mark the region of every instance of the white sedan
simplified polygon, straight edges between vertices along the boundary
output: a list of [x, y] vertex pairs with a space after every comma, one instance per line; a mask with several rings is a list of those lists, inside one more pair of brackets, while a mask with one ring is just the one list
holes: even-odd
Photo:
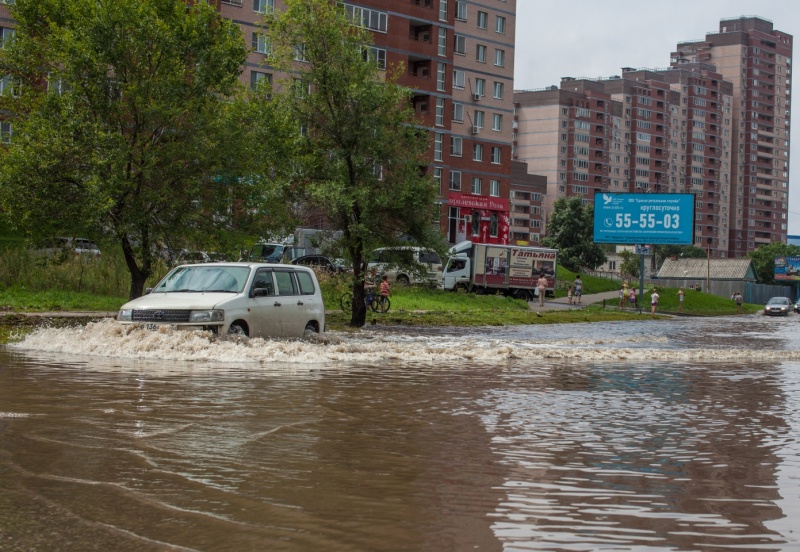
[[149, 293], [122, 306], [117, 316], [118, 323], [154, 329], [164, 326], [182, 330], [208, 330], [218, 334], [235, 334], [253, 337], [300, 338], [307, 332], [321, 332], [325, 330], [325, 311], [319, 284], [313, 271], [308, 267], [263, 263], [209, 263], [179, 266], [171, 270]]

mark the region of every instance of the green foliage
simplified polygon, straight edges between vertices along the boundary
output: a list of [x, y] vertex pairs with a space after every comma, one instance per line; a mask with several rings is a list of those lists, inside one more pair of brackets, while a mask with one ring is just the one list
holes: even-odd
[[620, 265], [620, 273], [627, 278], [639, 278], [641, 261], [640, 256], [628, 250], [622, 250], [620, 254], [622, 261]]
[[566, 198], [562, 196], [554, 202], [553, 210], [547, 225], [547, 235], [541, 242], [543, 246], [559, 249], [558, 263], [571, 270], [578, 271], [585, 267], [593, 269], [605, 262], [606, 257], [602, 248], [593, 242], [593, 204], [584, 205], [579, 197]]
[[240, 120], [245, 111], [226, 99], [238, 94], [238, 76], [247, 52], [237, 24], [221, 18], [213, 7], [201, 2], [187, 4], [180, 0], [44, 0], [18, 3], [12, 8], [17, 24], [15, 41], [0, 53], [5, 70], [23, 85], [20, 97], [2, 95], [0, 107], [10, 113], [15, 134], [10, 147], [0, 150], [0, 205], [7, 219], [33, 237], [85, 234], [100, 242], [121, 245], [130, 275], [130, 296], [140, 296], [145, 281], [153, 274], [160, 247], [180, 245], [200, 236], [212, 242], [221, 217], [229, 212], [234, 204], [252, 196], [246, 181], [236, 186], [209, 186], [216, 174], [241, 174], [248, 150], [237, 145], [248, 140], [248, 127]]
[[775, 257], [790, 256], [800, 256], [800, 247], [795, 245], [790, 245], [780, 242], [770, 243], [772, 244], [763, 245], [747, 254], [752, 259], [754, 271], [759, 282], [765, 284], [775, 284], [774, 275], [774, 261]]
[[[360, 297], [367, 255], [374, 247], [396, 245], [402, 239], [443, 251], [445, 246], [434, 224], [436, 188], [432, 179], [424, 174], [427, 133], [416, 127], [408, 89], [397, 85], [397, 75], [404, 71], [403, 66], [381, 71], [368, 55], [371, 37], [364, 29], [349, 22], [341, 5], [325, 0], [288, 0], [285, 11], [272, 14], [265, 29], [271, 44], [270, 64], [286, 71], [292, 69], [292, 80], [282, 83], [272, 100], [288, 121], [281, 128], [303, 129], [292, 141], [293, 155], [277, 171], [278, 179], [285, 178], [284, 191], [293, 203], [304, 203], [323, 214], [334, 230], [342, 231], [341, 245], [356, 268], [352, 283], [354, 296]], [[355, 300], [351, 322], [355, 326], [363, 326], [366, 313], [363, 302]], [[301, 45], [304, 63], [295, 63]]]
[[672, 257], [681, 258], [707, 258], [707, 251], [693, 245], [655, 245], [653, 249], [653, 253], [655, 261], [655, 269], [659, 270], [665, 259]]

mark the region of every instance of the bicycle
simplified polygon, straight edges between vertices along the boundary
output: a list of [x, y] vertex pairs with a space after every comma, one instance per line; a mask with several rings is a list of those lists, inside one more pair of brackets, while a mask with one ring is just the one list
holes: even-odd
[[[387, 313], [390, 308], [390, 301], [388, 297], [375, 294], [374, 288], [369, 287], [365, 289], [365, 305], [374, 312]], [[341, 308], [345, 312], [350, 312], [352, 308], [353, 293], [346, 292], [341, 296], [340, 301]]]

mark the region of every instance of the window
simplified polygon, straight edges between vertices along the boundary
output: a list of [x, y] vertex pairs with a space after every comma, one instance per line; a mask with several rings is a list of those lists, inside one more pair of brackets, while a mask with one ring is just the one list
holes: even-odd
[[493, 114], [492, 129], [494, 131], [502, 131], [502, 115], [500, 114]]
[[437, 62], [437, 91], [444, 91], [445, 87], [446, 73], [445, 75], [446, 65], [441, 62]]
[[266, 35], [259, 33], [252, 33], [252, 46], [255, 52], [266, 55], [270, 55], [271, 46], [269, 41]]
[[476, 161], [483, 161], [483, 144], [478, 143], [474, 143], [476, 144], [473, 144], [473, 160]]
[[462, 70], [454, 69], [453, 74], [453, 88], [460, 89], [465, 89], [465, 72]]
[[447, 0], [440, 0], [439, 5], [439, 20], [442, 21], [447, 21]]
[[4, 47], [5, 43], [12, 40], [15, 34], [15, 30], [11, 28], [0, 27], [0, 48]]
[[496, 19], [495, 31], [499, 34], [505, 34], [505, 30], [506, 18], [501, 16], [497, 16]]
[[504, 88], [504, 84], [501, 82], [494, 82], [494, 90], [493, 97], [496, 99], [501, 99], [503, 98]]
[[0, 124], [0, 142], [5, 143], [10, 143], [13, 135], [11, 123], [3, 121]]
[[261, 72], [255, 71], [251, 71], [251, 90], [256, 90], [262, 86], [271, 85], [272, 81], [272, 75], [268, 73]]
[[449, 190], [454, 191], [461, 191], [461, 171], [451, 171], [450, 173], [449, 186]]
[[482, 11], [478, 11], [477, 16], [477, 27], [481, 29], [487, 29], [488, 15], [487, 13]]
[[354, 24], [374, 31], [386, 32], [388, 27], [388, 13], [380, 11], [347, 4], [343, 4], [347, 18]]
[[386, 69], [386, 49], [378, 48], [373, 46], [363, 50], [363, 56], [365, 61], [370, 61], [374, 62], [379, 69], [384, 70]]
[[467, 2], [463, 0], [456, 1], [456, 19], [463, 21], [467, 21], [467, 16], [468, 12], [467, 9]]
[[436, 132], [434, 135], [434, 161], [443, 161], [443, 143], [444, 135], [440, 132]]
[[499, 215], [495, 212], [490, 215], [490, 219], [489, 228], [491, 237], [497, 237], [499, 228]]
[[305, 44], [301, 44], [294, 47], [294, 61], [307, 62], [304, 52], [305, 48]]
[[480, 195], [482, 192], [482, 179], [479, 177], [473, 177], [472, 182], [472, 186], [471, 193], [476, 195]]
[[478, 62], [485, 63], [486, 61], [486, 56], [487, 48], [485, 45], [479, 44], [476, 47], [476, 59]]
[[478, 127], [479, 128], [483, 128], [484, 126], [485, 113], [484, 112], [480, 110], [476, 110], [474, 113], [474, 125]]
[[439, 97], [436, 99], [436, 103], [435, 126], [444, 126], [445, 102], [445, 98]]
[[453, 113], [452, 120], [455, 122], [464, 122], [464, 104], [453, 102]]
[[254, 0], [254, 11], [261, 13], [272, 13], [274, 10], [274, 0]]
[[433, 179], [436, 184], [439, 195], [442, 191], [442, 178], [443, 168], [439, 167], [434, 167], [433, 172]]
[[495, 197], [499, 197], [500, 193], [500, 180], [491, 179], [489, 183], [489, 195]]
[[444, 28], [439, 28], [438, 37], [438, 52], [437, 52], [439, 56], [447, 56], [447, 50], [446, 46], [447, 40], [447, 30]]
[[498, 146], [493, 146], [491, 150], [491, 163], [494, 164], [500, 164], [501, 162], [501, 152], [502, 148]]
[[463, 35], [454, 35], [454, 54], [465, 55], [466, 53], [466, 37]]
[[451, 136], [451, 149], [450, 153], [451, 157], [461, 157], [463, 149], [463, 141], [461, 137]]
[[495, 52], [495, 58], [494, 65], [499, 67], [503, 67], [504, 65], [504, 50], [500, 49], [496, 49]]
[[486, 95], [485, 94], [485, 89], [486, 83], [485, 79], [480, 78], [476, 78], [475, 81], [475, 94], [482, 96]]

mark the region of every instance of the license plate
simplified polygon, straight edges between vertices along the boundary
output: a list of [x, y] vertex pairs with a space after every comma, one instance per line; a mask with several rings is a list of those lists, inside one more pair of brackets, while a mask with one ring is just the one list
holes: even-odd
[[147, 323], [140, 324], [140, 328], [146, 329], [152, 331], [157, 331], [162, 328], [173, 330], [177, 328], [175, 324], [169, 324]]

